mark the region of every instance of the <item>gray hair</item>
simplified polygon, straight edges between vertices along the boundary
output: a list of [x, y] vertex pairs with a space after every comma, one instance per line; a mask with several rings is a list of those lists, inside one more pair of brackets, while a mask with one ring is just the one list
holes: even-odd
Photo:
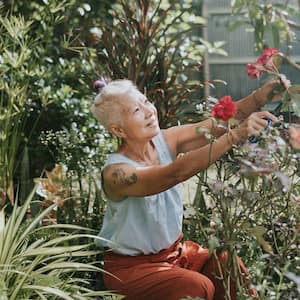
[[94, 103], [91, 108], [91, 111], [97, 120], [107, 129], [112, 123], [120, 124], [121, 120], [121, 110], [119, 107], [123, 100], [131, 96], [135, 96], [140, 93], [137, 88], [132, 81], [128, 80], [116, 80], [110, 82], [102, 88], [100, 92], [96, 96]]

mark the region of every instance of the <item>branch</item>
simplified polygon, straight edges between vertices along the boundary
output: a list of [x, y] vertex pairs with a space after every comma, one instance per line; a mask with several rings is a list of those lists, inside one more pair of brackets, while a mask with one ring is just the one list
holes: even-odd
[[290, 20], [287, 20], [287, 24], [290, 26], [288, 27], [299, 30], [300, 29], [300, 25]]
[[297, 70], [300, 71], [300, 65], [299, 65], [291, 60], [291, 59], [287, 57], [281, 53], [282, 54], [280, 54], [283, 59], [289, 64]]

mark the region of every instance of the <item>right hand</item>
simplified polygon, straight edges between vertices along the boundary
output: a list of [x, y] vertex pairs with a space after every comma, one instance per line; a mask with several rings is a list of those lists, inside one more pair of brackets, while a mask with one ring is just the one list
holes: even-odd
[[260, 135], [262, 131], [264, 131], [268, 123], [266, 119], [270, 119], [274, 123], [279, 122], [278, 118], [269, 112], [267, 111], [263, 111], [259, 112], [254, 112], [237, 127], [233, 129], [232, 130], [236, 136], [241, 140], [239, 141], [245, 141], [248, 137], [252, 136], [256, 136], [256, 137]]

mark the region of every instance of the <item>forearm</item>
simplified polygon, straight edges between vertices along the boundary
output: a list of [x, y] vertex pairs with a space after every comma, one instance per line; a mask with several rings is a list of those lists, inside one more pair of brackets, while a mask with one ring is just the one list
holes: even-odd
[[185, 153], [199, 148], [209, 144], [210, 140], [209, 135], [213, 137], [217, 137], [225, 133], [225, 128], [218, 126], [217, 120], [213, 118], [210, 118], [196, 123], [178, 126], [164, 131], [165, 138], [168, 142], [170, 149], [173, 149], [174, 157], [176, 157], [180, 153]]
[[191, 151], [183, 155], [176, 158], [172, 163], [164, 165], [157, 165], [137, 168], [130, 164], [114, 164], [104, 169], [103, 173], [106, 193], [113, 199], [117, 201], [122, 200], [127, 196], [139, 197], [153, 195], [165, 191], [204, 170], [211, 164], [221, 157], [225, 153], [232, 148], [233, 144], [237, 142], [234, 135], [226, 133], [212, 143], [196, 150]]
[[175, 182], [181, 182], [189, 178], [206, 169], [223, 155], [231, 149], [233, 145], [239, 142], [240, 140], [234, 132], [233, 130], [225, 134], [216, 139], [211, 143], [198, 149], [189, 152], [184, 155], [177, 158], [174, 162], [171, 168], [170, 175], [176, 177]]
[[235, 114], [234, 118], [238, 120], [243, 120], [245, 119], [252, 113], [259, 110], [260, 108], [266, 104], [266, 102], [259, 94], [259, 89], [258, 89], [246, 97], [236, 102], [237, 108], [236, 114]]

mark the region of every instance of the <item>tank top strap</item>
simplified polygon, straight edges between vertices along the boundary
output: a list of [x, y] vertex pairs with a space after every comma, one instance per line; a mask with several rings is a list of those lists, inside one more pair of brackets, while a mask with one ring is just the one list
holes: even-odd
[[173, 158], [171, 152], [167, 143], [161, 130], [160, 132], [153, 140], [153, 142], [157, 150], [159, 159], [161, 165], [167, 164], [173, 162], [174, 159]]
[[[163, 135], [162, 131], [160, 131], [158, 135], [153, 138], [152, 140], [157, 151], [160, 164], [165, 164], [173, 162], [173, 158], [169, 148]], [[126, 163], [136, 166], [134, 167], [139, 167], [143, 165], [121, 154], [117, 153], [113, 153], [109, 155], [107, 160], [102, 169], [102, 170], [106, 167], [113, 164], [122, 163]]]

